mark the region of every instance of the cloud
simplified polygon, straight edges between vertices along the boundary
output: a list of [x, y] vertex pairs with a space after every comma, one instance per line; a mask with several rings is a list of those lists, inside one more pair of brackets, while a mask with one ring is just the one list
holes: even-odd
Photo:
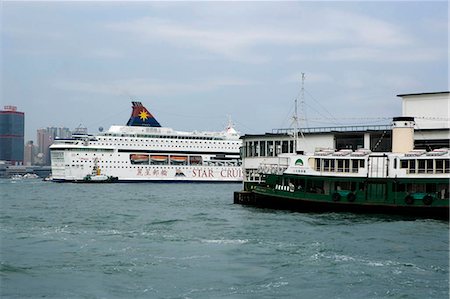
[[273, 17], [262, 22], [244, 21], [242, 15], [231, 22], [227, 19], [219, 21], [204, 17], [199, 20], [187, 21], [150, 17], [144, 17], [137, 19], [107, 24], [105, 27], [116, 32], [126, 33], [142, 43], [160, 41], [182, 48], [200, 50], [232, 60], [243, 61], [251, 63], [260, 63], [267, 62], [271, 57], [260, 50], [265, 46], [274, 46], [287, 51], [293, 47], [295, 48], [319, 45], [328, 45], [370, 47], [389, 47], [410, 45], [413, 40], [399, 27], [386, 21], [365, 15], [330, 9], [322, 10], [318, 9], [302, 13], [299, 17], [293, 14], [281, 22]]
[[342, 48], [327, 52], [323, 54], [322, 59], [337, 61], [360, 61], [383, 62], [403, 63], [406, 62], [425, 62], [436, 61], [445, 58], [445, 54], [443, 50], [432, 48], [402, 48], [398, 49], [384, 48], [354, 47], [352, 48]]
[[368, 46], [387, 47], [412, 44], [413, 38], [411, 37], [399, 26], [387, 21], [367, 15], [345, 11], [328, 9], [323, 13], [322, 18], [327, 21], [328, 30], [343, 35], [343, 39], [347, 40], [351, 44], [359, 44]]
[[136, 78], [132, 79], [127, 79], [115, 80], [108, 82], [69, 81], [65, 80], [58, 81], [54, 83], [54, 86], [61, 90], [91, 93], [95, 93], [107, 95], [137, 94], [156, 95], [175, 95], [209, 91], [215, 90], [220, 88], [234, 86], [244, 86], [256, 84], [258, 82], [243, 79], [231, 78], [221, 78], [202, 80], [187, 83], [183, 82], [176, 83], [164, 82], [149, 78]]

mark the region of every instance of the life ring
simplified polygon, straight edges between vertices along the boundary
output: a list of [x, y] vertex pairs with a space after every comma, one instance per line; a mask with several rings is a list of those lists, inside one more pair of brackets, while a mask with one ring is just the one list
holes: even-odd
[[350, 202], [354, 202], [356, 199], [356, 195], [352, 192], [347, 195], [347, 200]]
[[424, 196], [422, 200], [425, 205], [431, 205], [433, 201], [433, 197], [427, 194], [427, 195]]
[[409, 205], [410, 205], [414, 203], [414, 199], [411, 195], [407, 195], [404, 200], [405, 200], [405, 203]]
[[333, 192], [332, 199], [335, 203], [336, 202], [340, 201], [341, 197], [341, 195], [339, 193], [335, 192], [334, 194]]

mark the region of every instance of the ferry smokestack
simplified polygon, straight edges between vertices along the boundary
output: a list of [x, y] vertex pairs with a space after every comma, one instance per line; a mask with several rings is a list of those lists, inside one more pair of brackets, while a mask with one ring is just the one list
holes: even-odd
[[414, 148], [414, 127], [415, 123], [414, 121], [414, 117], [394, 117], [392, 125], [392, 153], [406, 153], [412, 151]]

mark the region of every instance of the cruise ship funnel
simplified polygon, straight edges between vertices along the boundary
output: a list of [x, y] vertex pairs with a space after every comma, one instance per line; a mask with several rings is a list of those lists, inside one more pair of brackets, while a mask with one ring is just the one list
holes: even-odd
[[132, 104], [132, 113], [130, 118], [128, 122], [127, 121], [127, 126], [135, 126], [156, 127], [162, 127], [159, 123], [149, 111], [143, 106], [141, 102], [137, 102], [133, 101]]

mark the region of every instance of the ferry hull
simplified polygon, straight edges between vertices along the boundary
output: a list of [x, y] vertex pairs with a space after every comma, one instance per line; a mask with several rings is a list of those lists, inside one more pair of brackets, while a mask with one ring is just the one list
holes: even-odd
[[250, 192], [246, 192], [245, 196], [235, 195], [235, 203], [270, 208], [292, 210], [302, 212], [347, 212], [354, 213], [377, 214], [404, 215], [402, 216], [415, 217], [449, 220], [449, 206], [425, 206], [421, 205], [416, 206], [402, 205], [371, 203], [358, 203], [342, 202], [324, 201], [305, 198], [292, 198], [287, 195], [275, 194], [271, 194], [255, 190]]

